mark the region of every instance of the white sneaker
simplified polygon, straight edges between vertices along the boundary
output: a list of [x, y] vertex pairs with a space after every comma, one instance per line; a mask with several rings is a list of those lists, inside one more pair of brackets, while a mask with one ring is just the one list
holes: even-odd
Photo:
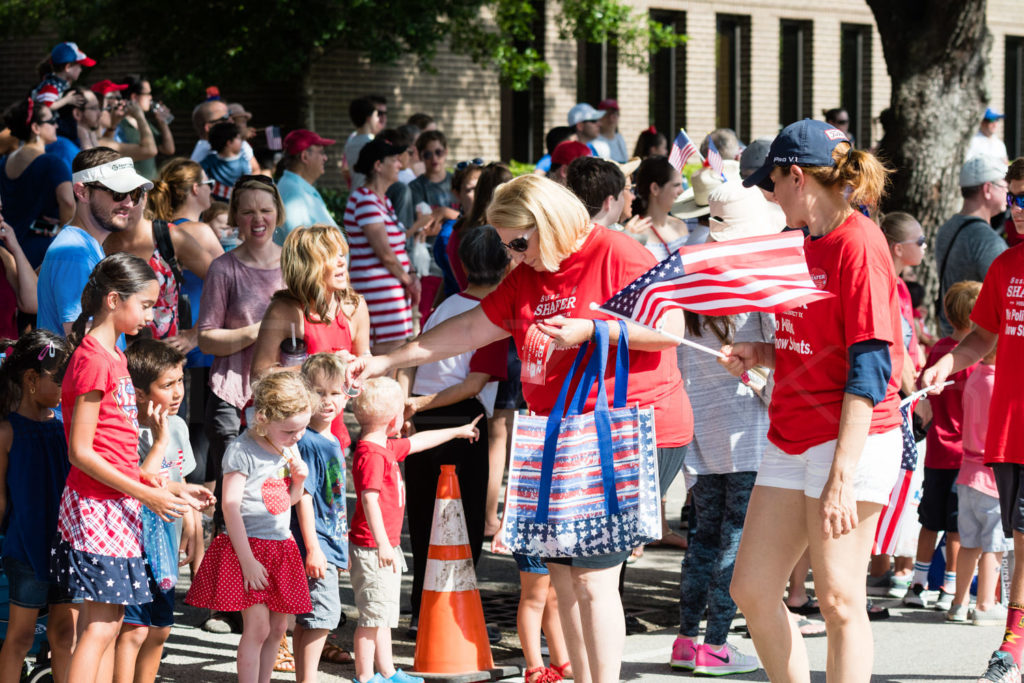
[[923, 608], [927, 608], [928, 604], [925, 595], [925, 587], [921, 584], [913, 584], [907, 591], [903, 598], [902, 603], [905, 606]]
[[975, 625], [981, 626], [994, 625], [1005, 625], [1007, 616], [1007, 608], [1001, 604], [997, 603], [987, 610], [982, 610], [975, 608], [972, 612], [971, 622]]
[[760, 667], [757, 657], [742, 654], [734, 645], [728, 643], [718, 651], [705, 644], [701, 644], [697, 650], [693, 672], [696, 675], [705, 675], [718, 676], [739, 673], [748, 673], [757, 671]]

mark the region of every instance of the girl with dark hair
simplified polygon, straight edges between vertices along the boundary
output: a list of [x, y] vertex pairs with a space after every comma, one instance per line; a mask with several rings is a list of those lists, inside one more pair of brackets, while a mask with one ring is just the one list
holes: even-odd
[[[502, 184], [512, 179], [512, 172], [504, 163], [492, 162], [483, 167], [476, 181], [471, 205], [453, 225], [451, 235], [444, 245], [444, 262], [448, 264], [456, 287], [455, 291], [461, 291], [469, 285], [459, 257], [461, 236], [465, 232], [472, 228], [486, 224], [486, 210], [495, 189]], [[442, 258], [438, 252], [438, 238], [434, 247], [434, 259], [442, 265]], [[446, 286], [448, 276], [446, 272]]]
[[[452, 180], [452, 188], [460, 206], [460, 216], [456, 219], [448, 219], [444, 221], [432, 247], [434, 262], [442, 271], [443, 285], [434, 301], [435, 305], [446, 298], [455, 294], [465, 287], [465, 283], [457, 279], [453, 271], [457, 267], [461, 270], [461, 263], [456, 265], [459, 239], [458, 234], [467, 225], [466, 218], [473, 210], [477, 186], [484, 168], [481, 159], [468, 162], [460, 162]], [[455, 243], [450, 242], [454, 236]], [[466, 279], [462, 273], [462, 280]]]
[[23, 336], [16, 343], [0, 342], [7, 352], [0, 369], [0, 450], [0, 515], [4, 514], [5, 534], [2, 547], [4, 569], [10, 585], [10, 614], [7, 631], [0, 654], [0, 680], [15, 681], [20, 679], [23, 663], [32, 645], [39, 611], [48, 606], [47, 638], [50, 644], [54, 680], [65, 680], [74, 633], [71, 599], [52, 590], [49, 571], [50, 543], [56, 533], [58, 506], [70, 467], [62, 422], [56, 418], [54, 411], [61, 399], [61, 382], [72, 349], [66, 340], [46, 330], [37, 329]]
[[[407, 501], [413, 557], [412, 611], [414, 623], [418, 617], [427, 559], [435, 494], [441, 464], [455, 464], [463, 497], [470, 546], [475, 563], [479, 558], [483, 541], [488, 475], [488, 452], [487, 421], [478, 423], [480, 438], [472, 442], [460, 439], [449, 442], [406, 461]], [[505, 378], [507, 342], [502, 340], [485, 347], [444, 360], [424, 365], [417, 369], [410, 397], [406, 401], [405, 418], [412, 421], [417, 431], [463, 425], [482, 414], [492, 415], [497, 389], [497, 380]], [[494, 228], [486, 226], [469, 230], [462, 240], [460, 255], [470, 283], [464, 291], [444, 300], [425, 323], [424, 332], [455, 316], [479, 306], [481, 299], [495, 289], [505, 275], [509, 259]]]
[[143, 604], [152, 601], [142, 548], [141, 504], [145, 505], [165, 520], [180, 517], [191, 503], [198, 509], [206, 504], [179, 494], [158, 475], [140, 470], [138, 462], [138, 410], [125, 356], [115, 345], [120, 334], [137, 334], [150, 321], [159, 290], [154, 272], [144, 260], [124, 252], [106, 257], [95, 266], [82, 293], [82, 309], [67, 340], [75, 347], [60, 391], [71, 467], [61, 499], [56, 542], [50, 556], [50, 573], [71, 597], [83, 600], [77, 622], [78, 636], [66, 680], [94, 682], [102, 660], [120, 630], [125, 604]]
[[686, 223], [670, 214], [673, 205], [683, 191], [681, 174], [671, 164], [666, 156], [650, 156], [641, 163], [635, 174], [635, 198], [632, 206], [634, 216], [647, 217], [650, 221], [637, 236], [655, 256], [660, 261], [685, 244], [689, 236], [689, 229]]
[[632, 156], [642, 159], [646, 159], [652, 156], [667, 156], [669, 151], [668, 146], [668, 141], [665, 135], [652, 126], [639, 134], [635, 148]]
[[23, 143], [19, 149], [0, 159], [0, 199], [7, 222], [13, 227], [32, 268], [38, 268], [48, 247], [58, 228], [71, 220], [75, 210], [70, 168], [59, 156], [45, 152], [45, 146], [57, 140], [57, 117], [47, 106], [27, 97], [10, 106], [4, 114], [4, 122], [14, 136]]

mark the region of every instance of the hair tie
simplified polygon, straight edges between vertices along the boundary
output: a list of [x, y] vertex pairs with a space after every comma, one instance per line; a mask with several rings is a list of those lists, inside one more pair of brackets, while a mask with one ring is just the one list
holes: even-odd
[[658, 131], [654, 125], [651, 125], [647, 130], [648, 133], [653, 134], [657, 134]]
[[27, 116], [26, 121], [26, 125], [31, 125], [33, 117], [34, 111], [34, 101], [31, 95], [28, 99]]
[[42, 361], [45, 355], [49, 355], [50, 359], [51, 358], [55, 357], [55, 350], [52, 342], [47, 342], [46, 346], [41, 350], [37, 357], [37, 360]]

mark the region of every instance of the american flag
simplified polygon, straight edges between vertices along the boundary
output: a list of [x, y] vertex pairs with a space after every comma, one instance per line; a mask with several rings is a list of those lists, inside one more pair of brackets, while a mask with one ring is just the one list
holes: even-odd
[[918, 458], [918, 453], [914, 437], [911, 418], [915, 401], [901, 405], [903, 448], [900, 472], [887, 504], [882, 510], [876, 530], [873, 553], [879, 555], [891, 555], [895, 552], [900, 528], [904, 518], [911, 510], [906, 504], [913, 496], [911, 485]]
[[753, 311], [780, 312], [834, 295], [815, 287], [808, 271], [803, 250], [803, 235], [798, 230], [771, 236], [740, 239], [681, 248], [601, 305], [600, 309], [617, 317], [631, 320], [652, 328], [666, 310], [680, 308], [707, 315], [727, 315]]
[[673, 142], [672, 148], [669, 155], [670, 164], [678, 170], [681, 171], [689, 159], [695, 155], [700, 156], [697, 148], [686, 134], [681, 128], [679, 133]]
[[708, 134], [707, 141], [707, 161], [710, 168], [716, 172], [719, 173], [723, 181], [725, 180], [723, 160], [713, 141], [712, 137]]

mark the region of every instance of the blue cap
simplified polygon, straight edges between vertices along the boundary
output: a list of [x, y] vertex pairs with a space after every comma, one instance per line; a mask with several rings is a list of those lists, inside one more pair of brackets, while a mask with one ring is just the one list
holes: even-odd
[[51, 64], [60, 64], [77, 63], [83, 66], [94, 66], [96, 63], [94, 59], [90, 58], [78, 48], [77, 44], [73, 42], [63, 42], [54, 47], [51, 52]]
[[759, 186], [767, 191], [773, 191], [774, 185], [769, 176], [774, 167], [796, 165], [813, 167], [818, 166], [828, 167], [833, 166], [832, 152], [837, 144], [849, 141], [845, 133], [825, 122], [812, 119], [805, 119], [787, 126], [773, 141], [763, 165], [742, 181], [745, 187]]
[[1004, 114], [999, 113], [990, 108], [986, 108], [983, 118], [986, 121], [992, 122], [1004, 118]]

